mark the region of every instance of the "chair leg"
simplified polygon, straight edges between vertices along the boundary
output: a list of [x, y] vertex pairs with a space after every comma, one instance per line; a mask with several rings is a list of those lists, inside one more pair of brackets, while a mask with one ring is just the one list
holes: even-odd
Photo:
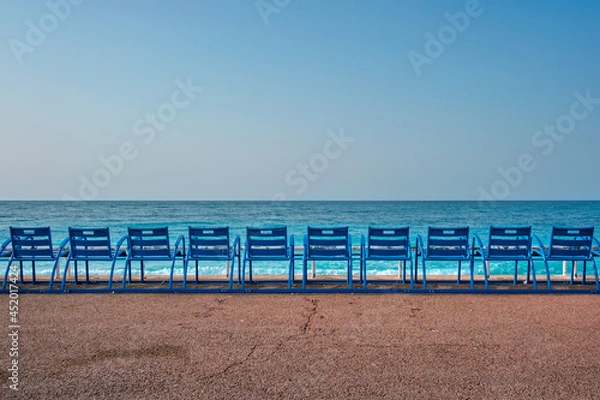
[[141, 281], [143, 284], [144, 280], [144, 269], [145, 265], [144, 261], [140, 261], [140, 267]]
[[76, 261], [74, 261], [74, 281], [77, 286], [78, 283], [78, 262]]
[[422, 269], [423, 277], [423, 290], [426, 290], [426, 272], [425, 259], [423, 256], [422, 261]]
[[245, 288], [245, 278], [246, 266], [246, 262], [247, 260], [245, 255], [244, 255], [242, 268], [242, 272], [241, 285], [241, 289], [244, 290]]
[[65, 268], [63, 274], [61, 285], [61, 291], [65, 291], [66, 281], [67, 273], [70, 261], [71, 260], [70, 257], [68, 257], [65, 264]]
[[32, 261], [32, 283], [35, 284], [36, 284], [36, 280], [35, 265], [35, 261]]
[[228, 278], [229, 278], [228, 289], [231, 290], [233, 289], [233, 278], [235, 267], [235, 255], [231, 260], [230, 268], [227, 272]]
[[89, 261], [86, 260], [85, 264], [86, 272], [86, 284], [89, 284], [90, 283], [89, 278]]
[[238, 284], [242, 283], [241, 282], [241, 255], [239, 255], [237, 256], [238, 262]]
[[19, 261], [19, 265], [20, 277], [19, 283], [23, 283], [24, 276], [23, 275], [23, 262], [21, 261]]
[[195, 277], [196, 283], [199, 283], [199, 263], [197, 259], [195, 262]]
[[411, 257], [410, 262], [410, 289], [413, 290], [414, 288], [413, 268], [413, 262]]
[[405, 284], [406, 282], [406, 268], [407, 262], [408, 261], [404, 260], [402, 262], [402, 284]]
[[[475, 259], [471, 258], [470, 263], [470, 286], [471, 290], [474, 290], [474, 260]], [[485, 275], [485, 270], [484, 273]]]
[[517, 283], [518, 273], [518, 261], [515, 261], [515, 265], [514, 276], [513, 284], [515, 284]]
[[352, 290], [353, 288], [353, 275], [352, 266], [352, 262], [350, 259], [348, 262], [348, 273], [349, 289]]
[[115, 253], [111, 266], [108, 283], [108, 290], [111, 291], [112, 289], [113, 280], [114, 274], [114, 270], [117, 259], [117, 254]]
[[307, 276], [307, 260], [305, 259], [303, 260], [302, 277], [302, 290], [305, 290], [306, 288]]
[[294, 282], [294, 263], [293, 256], [290, 260], [289, 264], [288, 281], [288, 290], [291, 289]]
[[461, 273], [462, 261], [458, 261], [458, 271], [457, 284], [460, 284], [461, 282]]
[[597, 265], [595, 260], [596, 259], [592, 258], [594, 273], [596, 289], [597, 292], [600, 291], [600, 285], [598, 275]]
[[362, 265], [362, 269], [364, 269], [363, 284], [364, 289], [367, 289], [367, 273], [366, 269], [367, 263], [366, 259], [363, 259], [361, 263]]
[[573, 260], [571, 264], [571, 269], [570, 284], [572, 285], [574, 281], [574, 275], [575, 263]]
[[587, 265], [587, 261], [584, 261], [583, 263], [582, 280], [582, 284], [585, 284], [586, 282], [586, 275]]
[[249, 264], [249, 283], [252, 283], [253, 282], [253, 278], [252, 271], [253, 266], [252, 265], [253, 263], [250, 259]]

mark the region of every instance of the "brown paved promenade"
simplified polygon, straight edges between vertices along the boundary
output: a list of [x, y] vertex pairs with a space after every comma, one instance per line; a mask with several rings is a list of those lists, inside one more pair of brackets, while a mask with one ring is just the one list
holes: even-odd
[[[143, 294], [43, 295], [21, 294], [19, 301], [19, 393], [7, 389], [10, 340], [6, 334], [0, 344], [1, 381], [0, 398], [143, 398], [258, 399], [283, 398], [301, 399], [393, 398], [538, 398], [591, 399], [600, 397], [600, 295], [265, 295]], [[0, 323], [8, 333], [8, 295], [1, 296], [6, 305], [0, 317]]]

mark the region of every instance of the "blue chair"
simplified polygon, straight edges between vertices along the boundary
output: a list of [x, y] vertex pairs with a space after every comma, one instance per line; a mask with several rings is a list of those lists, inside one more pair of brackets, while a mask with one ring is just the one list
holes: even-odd
[[249, 269], [249, 283], [253, 283], [253, 261], [286, 261], [289, 263], [288, 282], [288, 289], [291, 289], [294, 282], [294, 236], [290, 235], [288, 240], [287, 227], [283, 226], [281, 227], [275, 227], [257, 228], [247, 227], [246, 232], [246, 242], [244, 251], [241, 286], [244, 290], [246, 282], [246, 264], [248, 261]]
[[404, 284], [406, 280], [406, 271], [407, 261], [410, 262], [410, 288], [414, 289], [412, 252], [410, 242], [409, 227], [391, 228], [380, 228], [368, 226], [368, 231], [367, 238], [362, 234], [361, 239], [362, 271], [364, 282], [364, 288], [367, 289], [367, 261], [402, 261], [402, 283]]
[[593, 245], [600, 247], [600, 244], [594, 236], [594, 227], [552, 227], [550, 243], [546, 251], [541, 240], [536, 235], [534, 238], [540, 247], [540, 252], [546, 266], [548, 283], [548, 288], [550, 291], [551, 287], [548, 262], [553, 261], [571, 261], [571, 271], [570, 284], [573, 284], [575, 263], [579, 261], [583, 262], [582, 284], [586, 283], [587, 262], [593, 262], [596, 290], [600, 291], [600, 286], [598, 278], [598, 274]]
[[117, 259], [121, 254], [121, 248], [127, 237], [126, 235], [120, 238], [114, 250], [112, 249], [109, 228], [76, 228], [68, 227], [69, 234], [68, 238], [70, 245], [70, 251], [67, 260], [62, 279], [61, 290], [64, 291], [66, 285], [68, 268], [71, 261], [74, 263], [74, 284], [78, 284], [79, 277], [78, 268], [78, 262], [85, 262], [85, 283], [90, 284], [89, 273], [89, 262], [111, 262], [111, 266], [108, 283], [108, 290], [112, 290], [114, 270]]
[[488, 246], [484, 247], [482, 240], [478, 235], [474, 235], [475, 239], [479, 246], [482, 258], [486, 291], [488, 287], [489, 272], [486, 264], [490, 261], [497, 261], [501, 262], [510, 261], [515, 261], [513, 284], [517, 284], [518, 270], [519, 262], [527, 262], [527, 274], [526, 283], [529, 282], [530, 273], [533, 269], [533, 289], [537, 290], [537, 282], [535, 268], [533, 259], [531, 226], [523, 227], [497, 227], [491, 226], [489, 229]]
[[[10, 269], [13, 262], [19, 262], [19, 282], [37, 284], [36, 271], [36, 262], [52, 262], [53, 265], [49, 283], [49, 290], [51, 290], [54, 278], [60, 259], [68, 254], [66, 247], [68, 238], [63, 241], [59, 247], [58, 251], [54, 251], [52, 240], [50, 227], [34, 227], [30, 228], [18, 227], [10, 227], [10, 241], [12, 249], [12, 253], [9, 259], [2, 284], [2, 292], [6, 289]], [[23, 262], [31, 262], [31, 282], [24, 282]], [[6, 243], [2, 246], [6, 249], [7, 245]]]
[[307, 233], [304, 238], [303, 263], [302, 290], [306, 289], [308, 261], [343, 261], [347, 262], [347, 282], [351, 290], [353, 287], [352, 254], [351, 239], [349, 232], [348, 227], [325, 228], [309, 227], [307, 229]]
[[[128, 250], [122, 288], [125, 289], [127, 281], [127, 274], [129, 274], [129, 280], [131, 283], [132, 275], [132, 270], [131, 263], [134, 261], [140, 261], [140, 282], [144, 283], [144, 274], [145, 262], [150, 261], [171, 261], [168, 289], [173, 290], [173, 279], [175, 262], [177, 261], [177, 256], [181, 254], [182, 263], [185, 270], [185, 238], [181, 234], [177, 239], [173, 250], [171, 250], [168, 229], [167, 227], [157, 227], [155, 228], [128, 228]], [[183, 248], [181, 253], [178, 251], [180, 243]]]
[[235, 260], [238, 259], [238, 283], [240, 279], [240, 259], [241, 255], [240, 248], [240, 236], [236, 236], [234, 240], [233, 247], [230, 246], [230, 233], [228, 227], [205, 228], [189, 227], [188, 232], [188, 251], [186, 256], [183, 281], [183, 288], [186, 289], [188, 265], [190, 261], [195, 262], [195, 277], [196, 283], [199, 283], [199, 272], [198, 267], [200, 261], [223, 261], [230, 262], [230, 269], [227, 274], [229, 277], [229, 289], [233, 289], [233, 280]]
[[[425, 291], [427, 285], [426, 278], [426, 262], [432, 261], [436, 262], [443, 261], [454, 261], [458, 262], [458, 272], [457, 283], [461, 284], [461, 270], [463, 262], [469, 262], [470, 268], [470, 286], [473, 291], [474, 287], [473, 255], [469, 248], [469, 227], [451, 227], [447, 228], [441, 227], [428, 227], [427, 244], [419, 234], [417, 237], [416, 248], [417, 266], [419, 254], [422, 256], [423, 288]], [[418, 279], [418, 273], [415, 268], [415, 279]]]

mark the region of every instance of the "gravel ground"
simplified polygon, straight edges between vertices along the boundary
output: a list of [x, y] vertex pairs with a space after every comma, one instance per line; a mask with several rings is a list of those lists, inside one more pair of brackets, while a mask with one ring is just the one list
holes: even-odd
[[[235, 399], [468, 398], [542, 398], [585, 399], [600, 398], [600, 295], [274, 295], [90, 294], [52, 295], [22, 294], [19, 299], [19, 392], [8, 389], [10, 337], [5, 336], [0, 356], [1, 398], [167, 399], [172, 398]], [[0, 320], [8, 332], [9, 318], [7, 306]]]

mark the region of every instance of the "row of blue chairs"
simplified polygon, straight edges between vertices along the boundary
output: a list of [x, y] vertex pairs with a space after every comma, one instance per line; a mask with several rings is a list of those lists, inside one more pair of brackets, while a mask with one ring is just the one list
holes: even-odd
[[[572, 262], [570, 283], [573, 284], [575, 262], [583, 262], [582, 284], [586, 284], [587, 262], [593, 264], [596, 291], [600, 291], [596, 261], [600, 244], [594, 236], [594, 227], [553, 227], [549, 246], [545, 247], [540, 238], [532, 234], [532, 227], [490, 227], [487, 244], [477, 235], [470, 235], [469, 227], [428, 227], [427, 240], [417, 234], [414, 252], [411, 246], [410, 227], [385, 228], [369, 227], [366, 236], [362, 235], [358, 254], [354, 253], [348, 227], [308, 227], [304, 238], [301, 256], [295, 252], [294, 235], [288, 235], [287, 227], [246, 228], [246, 245], [241, 248], [241, 238], [237, 235], [232, 242], [229, 227], [189, 227], [187, 237], [179, 236], [171, 248], [168, 227], [144, 228], [128, 228], [127, 235], [121, 237], [113, 249], [109, 228], [69, 228], [68, 236], [55, 251], [53, 246], [50, 227], [10, 227], [10, 237], [0, 247], [0, 256], [9, 257], [2, 285], [2, 291], [6, 290], [13, 263], [18, 263], [19, 282], [24, 282], [23, 262], [31, 262], [31, 283], [36, 284], [35, 262], [53, 262], [47, 290], [53, 291], [60, 258], [67, 257], [61, 283], [60, 290], [65, 292], [67, 283], [77, 285], [80, 281], [77, 263], [85, 263], [85, 283], [90, 284], [89, 263], [103, 261], [111, 263], [107, 286], [108, 291], [113, 290], [115, 266], [119, 257], [126, 257], [120, 289], [125, 290], [128, 283], [133, 283], [132, 262], [140, 262], [140, 284], [145, 280], [145, 262], [158, 261], [170, 262], [169, 290], [174, 290], [174, 274], [176, 262], [181, 261], [183, 268], [182, 290], [187, 290], [189, 263], [195, 263], [195, 282], [199, 283], [199, 261], [229, 261], [227, 289], [232, 291], [235, 283], [244, 291], [249, 283], [259, 283], [253, 279], [253, 263], [265, 261], [285, 262], [288, 266], [287, 290], [292, 290], [295, 280], [295, 260], [302, 258], [302, 273], [301, 290], [307, 290], [308, 262], [339, 261], [347, 264], [346, 284], [350, 290], [354, 289], [353, 259], [358, 259], [360, 263], [359, 282], [366, 291], [369, 282], [387, 283], [391, 280], [368, 280], [368, 263], [372, 261], [393, 261], [401, 264], [401, 282], [406, 284], [408, 264], [410, 290], [414, 290], [416, 282], [422, 283], [422, 289], [427, 290], [427, 263], [445, 261], [458, 262], [457, 283], [461, 283], [463, 262], [469, 264], [470, 290], [475, 290], [474, 262], [479, 258], [483, 266], [483, 282], [485, 290], [489, 289], [487, 262], [515, 262], [513, 283], [517, 283], [519, 263], [526, 263], [526, 283], [532, 280], [533, 291], [538, 289], [534, 259], [543, 260], [545, 270], [547, 289], [551, 291], [550, 261]], [[74, 263], [73, 282], [67, 282], [70, 262]], [[418, 270], [419, 258], [422, 266], [421, 278]], [[238, 266], [236, 279], [235, 268], [236, 260]]]

